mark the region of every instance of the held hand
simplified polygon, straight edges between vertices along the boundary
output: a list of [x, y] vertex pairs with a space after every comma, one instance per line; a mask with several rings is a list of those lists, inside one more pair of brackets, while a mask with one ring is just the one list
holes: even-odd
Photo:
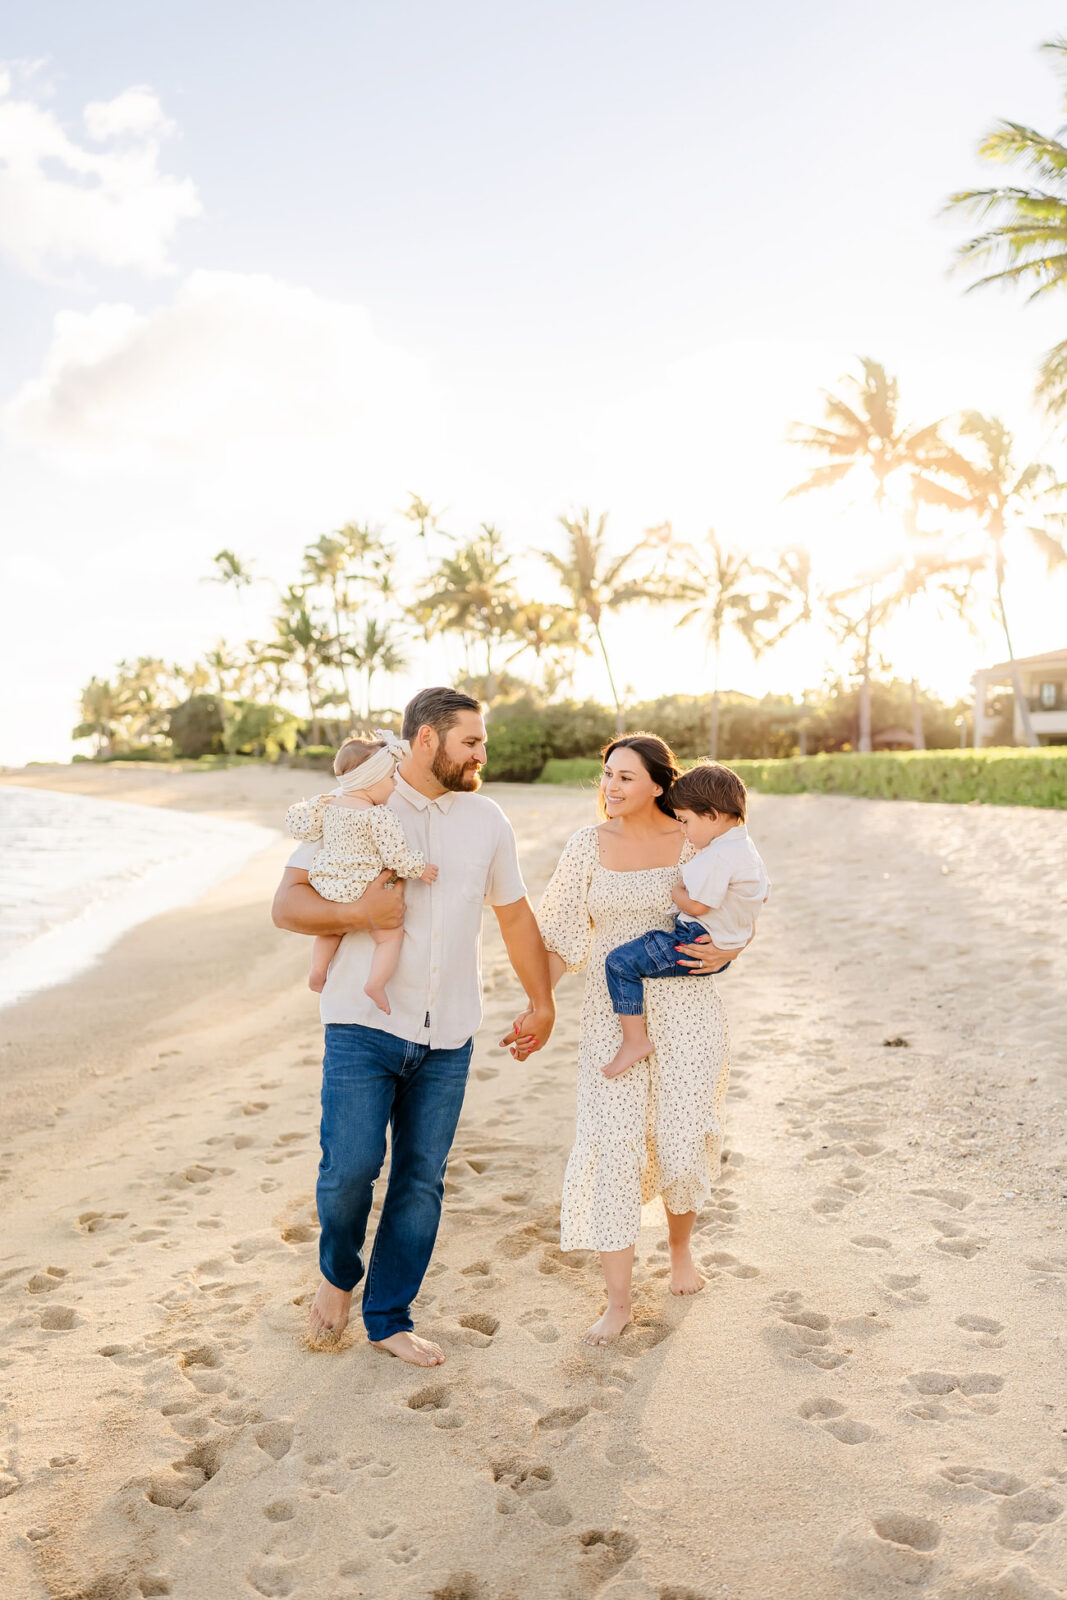
[[546, 1044], [554, 1027], [556, 1014], [554, 1000], [550, 1000], [540, 1007], [530, 1006], [516, 1020], [510, 1033], [500, 1041], [501, 1047], [507, 1047], [514, 1058], [521, 1062]]
[[367, 926], [387, 931], [403, 926], [405, 907], [403, 881], [396, 879], [394, 874], [384, 871], [374, 880], [355, 904], [362, 911]]
[[437, 881], [439, 874], [439, 866], [429, 863], [420, 876], [422, 881], [431, 884]]
[[696, 973], [706, 973], [718, 971], [739, 954], [738, 950], [721, 950], [712, 943], [709, 936], [704, 935], [691, 942], [674, 947], [678, 953], [678, 964], [686, 967]]

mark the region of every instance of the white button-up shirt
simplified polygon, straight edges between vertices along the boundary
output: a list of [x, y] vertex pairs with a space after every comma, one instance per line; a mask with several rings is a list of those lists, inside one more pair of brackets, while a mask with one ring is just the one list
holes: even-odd
[[[431, 800], [399, 777], [388, 805], [400, 821], [407, 843], [440, 869], [436, 884], [407, 880], [404, 937], [397, 970], [386, 986], [391, 1012], [385, 1015], [363, 991], [375, 946], [369, 932], [356, 931], [345, 934], [332, 961], [321, 997], [320, 1013], [323, 1024], [359, 1024], [435, 1048], [458, 1048], [479, 1028], [482, 1014], [481, 935], [483, 905], [510, 905], [526, 896], [513, 829], [497, 803], [479, 793], [449, 792]], [[306, 843], [290, 856], [288, 866], [308, 871], [319, 846]]]

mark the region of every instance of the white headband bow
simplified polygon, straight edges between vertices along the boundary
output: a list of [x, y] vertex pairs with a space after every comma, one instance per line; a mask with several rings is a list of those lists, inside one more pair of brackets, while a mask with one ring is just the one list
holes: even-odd
[[399, 761], [410, 754], [410, 743], [387, 730], [375, 729], [374, 738], [384, 747], [376, 751], [357, 767], [339, 777], [335, 793], [344, 794], [366, 791], [384, 778], [393, 774]]

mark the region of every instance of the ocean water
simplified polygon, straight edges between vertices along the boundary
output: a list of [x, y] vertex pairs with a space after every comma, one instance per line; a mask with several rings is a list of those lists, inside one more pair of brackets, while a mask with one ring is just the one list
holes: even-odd
[[125, 932], [150, 917], [197, 899], [207, 888], [234, 874], [250, 857], [279, 837], [277, 831], [238, 821], [231, 822], [158, 807], [129, 804], [29, 788], [0, 787], [0, 1007], [63, 980], [88, 967]]

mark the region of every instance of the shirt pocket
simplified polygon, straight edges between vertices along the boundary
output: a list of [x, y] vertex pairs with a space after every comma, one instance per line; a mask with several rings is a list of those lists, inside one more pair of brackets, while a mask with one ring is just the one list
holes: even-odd
[[489, 889], [492, 858], [488, 853], [471, 855], [461, 868], [455, 881], [457, 891], [462, 900], [469, 903], [483, 904]]

